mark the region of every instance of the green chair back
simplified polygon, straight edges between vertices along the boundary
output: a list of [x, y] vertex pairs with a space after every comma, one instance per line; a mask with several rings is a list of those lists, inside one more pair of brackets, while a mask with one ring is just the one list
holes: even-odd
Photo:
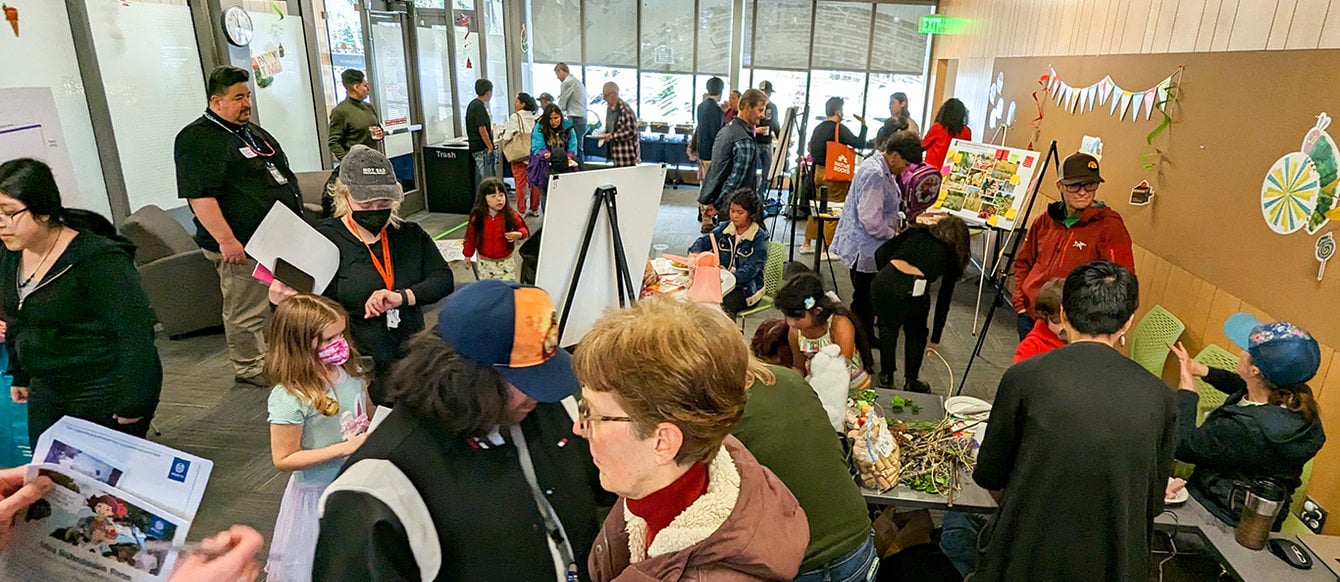
[[1160, 305], [1155, 305], [1137, 324], [1130, 338], [1129, 354], [1130, 358], [1156, 376], [1161, 377], [1165, 361], [1171, 351], [1169, 345], [1177, 340], [1185, 329], [1184, 323]]
[[[1209, 344], [1195, 356], [1194, 360], [1209, 367], [1235, 371], [1239, 356], [1215, 344]], [[1200, 379], [1196, 377], [1195, 384], [1199, 396], [1197, 425], [1198, 426], [1208, 412], [1222, 405], [1226, 399], [1227, 395]]]
[[784, 266], [786, 257], [786, 245], [776, 241], [769, 241], [768, 253], [763, 270], [765, 288], [764, 297], [755, 305], [736, 314], [742, 330], [745, 317], [766, 311], [773, 307], [773, 299], [783, 283]]
[[1307, 490], [1312, 470], [1313, 461], [1309, 460], [1304, 466], [1301, 476], [1301, 484], [1293, 495], [1289, 509], [1289, 514], [1281, 528], [1281, 533], [1296, 535], [1307, 533], [1313, 533], [1297, 516], [1307, 497]]

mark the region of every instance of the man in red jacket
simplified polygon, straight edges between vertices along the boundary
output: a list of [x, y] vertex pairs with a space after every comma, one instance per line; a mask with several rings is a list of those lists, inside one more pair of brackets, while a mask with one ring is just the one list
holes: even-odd
[[1039, 289], [1046, 281], [1056, 278], [1064, 279], [1075, 267], [1099, 259], [1114, 261], [1135, 273], [1131, 238], [1120, 215], [1094, 198], [1102, 182], [1098, 160], [1085, 153], [1077, 152], [1064, 159], [1057, 184], [1062, 200], [1047, 205], [1045, 214], [1034, 221], [1018, 251], [1014, 264], [1015, 286], [1012, 302], [1018, 316], [1018, 333], [1021, 341], [1034, 326], [1033, 301]]

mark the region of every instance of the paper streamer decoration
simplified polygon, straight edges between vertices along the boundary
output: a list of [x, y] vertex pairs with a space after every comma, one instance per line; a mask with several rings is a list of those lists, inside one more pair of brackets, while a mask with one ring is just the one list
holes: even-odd
[[1327, 232], [1318, 239], [1315, 245], [1314, 256], [1320, 263], [1317, 279], [1320, 282], [1323, 278], [1326, 264], [1334, 254], [1336, 249], [1336, 244], [1334, 239], [1333, 232]]
[[1092, 111], [1094, 107], [1108, 105], [1110, 115], [1116, 115], [1123, 121], [1128, 112], [1133, 121], [1137, 121], [1143, 107], [1145, 120], [1150, 120], [1156, 108], [1162, 112], [1169, 101], [1168, 96], [1169, 89], [1184, 69], [1179, 66], [1177, 70], [1153, 86], [1139, 91], [1124, 90], [1109, 76], [1104, 76], [1101, 80], [1083, 87], [1074, 87], [1062, 80], [1052, 67], [1049, 67], [1049, 74], [1043, 76], [1042, 84], [1054, 101], [1055, 105], [1072, 114]]
[[1300, 152], [1292, 152], [1282, 157], [1274, 163], [1262, 184], [1261, 201], [1263, 216], [1269, 227], [1279, 234], [1290, 234], [1304, 227], [1316, 206], [1320, 188], [1318, 174], [1312, 161], [1307, 155]]

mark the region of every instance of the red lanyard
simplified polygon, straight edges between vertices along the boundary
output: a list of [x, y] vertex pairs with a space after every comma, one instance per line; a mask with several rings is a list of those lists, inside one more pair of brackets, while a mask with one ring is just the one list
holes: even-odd
[[[393, 265], [391, 261], [385, 226], [380, 233], [382, 252], [382, 260], [379, 261], [369, 245], [365, 241], [364, 244], [368, 251], [373, 264], [384, 282], [387, 290], [394, 290], [394, 278]], [[346, 224], [353, 234], [362, 241], [361, 235], [359, 236], [357, 227], [350, 217], [346, 216]]]

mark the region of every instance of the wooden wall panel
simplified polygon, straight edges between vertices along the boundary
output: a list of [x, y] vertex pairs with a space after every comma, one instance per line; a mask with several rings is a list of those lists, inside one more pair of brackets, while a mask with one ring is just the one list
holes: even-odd
[[1320, 35], [1318, 48], [1340, 48], [1340, 2], [1332, 0], [1324, 17], [1324, 23]]
[[1297, 0], [1279, 0], [1275, 9], [1265, 50], [1281, 50], [1286, 48], [1286, 44], [1297, 5]]
[[1167, 48], [1168, 52], [1190, 52], [1196, 50], [1196, 45], [1202, 23], [1202, 17], [1206, 7], [1206, 0], [1180, 0], [1172, 20], [1169, 44]]
[[[1224, 51], [1231, 50], [1229, 45], [1240, 0], [1221, 0], [1217, 19], [1214, 25], [1210, 51]], [[1255, 0], [1246, 0], [1250, 2]]]
[[1211, 50], [1216, 26], [1219, 18], [1219, 13], [1221, 0], [1206, 0], [1201, 12], [1200, 22], [1197, 31], [1194, 50], [1197, 52], [1206, 52]]
[[1298, 0], [1295, 5], [1293, 16], [1284, 48], [1289, 49], [1319, 49], [1320, 36], [1332, 0]]
[[1238, 4], [1231, 34], [1228, 45], [1228, 50], [1239, 51], [1265, 50], [1270, 35], [1275, 13], [1275, 9], [1278, 3], [1273, 0], [1242, 0]]

